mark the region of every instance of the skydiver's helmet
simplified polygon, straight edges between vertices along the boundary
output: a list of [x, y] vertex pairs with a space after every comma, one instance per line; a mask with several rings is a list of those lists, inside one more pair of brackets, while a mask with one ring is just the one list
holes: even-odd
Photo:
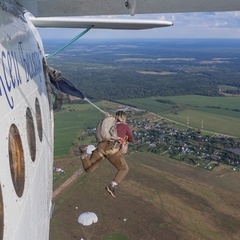
[[123, 111], [118, 111], [115, 116], [117, 120], [123, 123], [127, 122], [126, 121], [126, 118], [127, 116], [125, 112]]

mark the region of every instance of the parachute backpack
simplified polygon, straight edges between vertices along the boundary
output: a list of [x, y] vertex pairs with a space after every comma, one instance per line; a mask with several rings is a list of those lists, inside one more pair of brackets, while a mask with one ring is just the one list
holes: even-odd
[[95, 136], [97, 141], [99, 142], [106, 141], [114, 140], [118, 140], [118, 138], [116, 126], [117, 120], [116, 118], [110, 115], [107, 115], [99, 122], [96, 128], [96, 132]]

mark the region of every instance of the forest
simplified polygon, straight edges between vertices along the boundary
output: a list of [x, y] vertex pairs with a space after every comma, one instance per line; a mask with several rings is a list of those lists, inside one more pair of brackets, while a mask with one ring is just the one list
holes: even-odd
[[[116, 100], [132, 98], [138, 98], [154, 96], [200, 95], [209, 96], [224, 96], [224, 94], [238, 94], [240, 90], [240, 72], [239, 68], [240, 60], [240, 48], [236, 40], [216, 40], [211, 39], [199, 40], [168, 40], [133, 40], [101, 42], [97, 41], [76, 43], [48, 61], [50, 66], [61, 71], [63, 76], [68, 79], [78, 87], [89, 99], [96, 100]], [[51, 53], [63, 45], [65, 43], [59, 40], [57, 41], [49, 41], [44, 43], [46, 52]], [[235, 87], [233, 89], [227, 89], [221, 92], [219, 85]]]

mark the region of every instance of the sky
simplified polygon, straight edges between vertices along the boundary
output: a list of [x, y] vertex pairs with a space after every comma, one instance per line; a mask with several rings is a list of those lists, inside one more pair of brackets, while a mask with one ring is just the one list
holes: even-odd
[[[136, 15], [133, 17], [127, 15], [127, 18], [144, 19], [154, 19], [170, 21], [174, 23], [174, 26], [162, 28], [145, 30], [106, 30], [92, 29], [82, 38], [89, 39], [100, 39], [133, 38], [229, 38], [240, 39], [240, 11], [234, 11], [232, 12], [220, 12], [198, 13], [186, 13], [164, 14], [152, 14]], [[48, 39], [63, 38], [70, 39], [74, 37], [85, 29], [59, 29], [47, 28], [49, 29], [38, 28], [40, 34], [43, 39]], [[116, 16], [106, 16], [109, 18], [116, 18]], [[125, 16], [118, 16], [118, 18], [126, 18]]]

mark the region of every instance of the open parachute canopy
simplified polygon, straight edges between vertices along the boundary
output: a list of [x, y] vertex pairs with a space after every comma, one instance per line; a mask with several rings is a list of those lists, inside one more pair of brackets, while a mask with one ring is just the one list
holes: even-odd
[[98, 218], [96, 214], [92, 212], [84, 212], [86, 213], [82, 213], [78, 218], [78, 222], [85, 226], [87, 226], [92, 225], [92, 224], [97, 222], [98, 220]]

